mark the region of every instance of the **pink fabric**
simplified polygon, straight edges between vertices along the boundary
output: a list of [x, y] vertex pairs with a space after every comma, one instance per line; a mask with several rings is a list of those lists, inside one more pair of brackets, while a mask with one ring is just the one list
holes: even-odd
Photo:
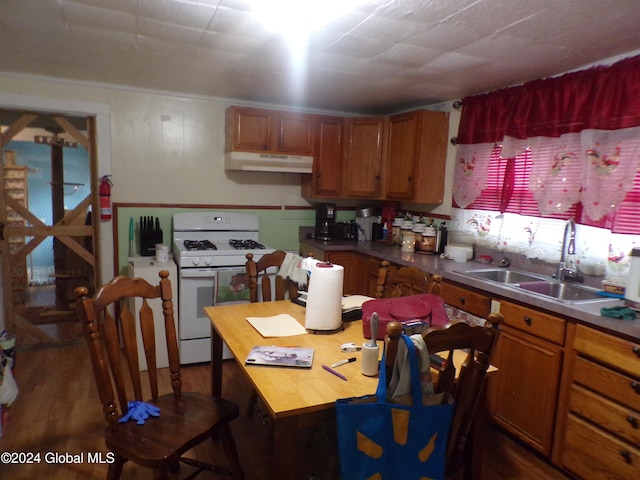
[[516, 156], [529, 149], [533, 160], [528, 188], [537, 203], [540, 214], [546, 216], [566, 213], [576, 203], [581, 202], [586, 217], [580, 222], [595, 225], [612, 213], [633, 187], [633, 181], [640, 168], [640, 56], [625, 59], [609, 67], [600, 66], [551, 78], [533, 81], [525, 84], [463, 99], [463, 108], [458, 135], [458, 150], [453, 189], [454, 204], [464, 208], [473, 203], [487, 185], [486, 179], [490, 157], [486, 150], [496, 144], [502, 144], [502, 157], [508, 160], [502, 184], [499, 211], [521, 213], [518, 206], [509, 205], [514, 189]]

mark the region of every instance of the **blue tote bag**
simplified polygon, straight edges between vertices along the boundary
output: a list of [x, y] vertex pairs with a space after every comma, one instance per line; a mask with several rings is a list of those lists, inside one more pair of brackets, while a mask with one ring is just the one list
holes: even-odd
[[417, 353], [412, 341], [405, 335], [401, 336], [407, 346], [410, 367], [412, 407], [388, 402], [384, 354], [376, 394], [363, 397], [340, 399], [336, 401], [337, 424], [340, 465], [343, 480], [412, 480], [443, 479], [448, 435], [453, 413], [454, 404], [423, 406]]

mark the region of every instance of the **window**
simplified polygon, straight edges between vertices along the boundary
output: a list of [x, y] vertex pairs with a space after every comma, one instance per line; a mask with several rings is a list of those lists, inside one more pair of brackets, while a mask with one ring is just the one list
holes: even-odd
[[[574, 204], [567, 212], [555, 214], [541, 215], [538, 204], [529, 188], [530, 179], [533, 162], [533, 154], [531, 149], [527, 149], [522, 153], [510, 159], [506, 159], [501, 156], [502, 146], [496, 144], [491, 153], [486, 187], [474, 202], [465, 208], [471, 209], [513, 213], [530, 216], [561, 219], [577, 218], [578, 205]], [[640, 203], [640, 182], [638, 188], [638, 200]], [[454, 207], [458, 206], [454, 200]]]

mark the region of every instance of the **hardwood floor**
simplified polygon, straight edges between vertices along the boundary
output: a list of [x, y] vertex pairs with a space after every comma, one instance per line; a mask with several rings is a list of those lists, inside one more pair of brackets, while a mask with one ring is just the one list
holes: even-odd
[[[45, 478], [65, 480], [84, 479], [105, 479], [107, 466], [88, 462], [88, 453], [106, 452], [102, 436], [104, 425], [86, 345], [78, 344], [36, 348], [19, 349], [16, 355], [15, 375], [20, 389], [18, 398], [10, 410], [10, 421], [4, 426], [0, 446], [0, 452], [20, 452], [40, 454], [40, 463], [21, 465], [0, 464], [0, 478], [21, 479]], [[482, 479], [561, 480], [569, 478], [493, 426], [488, 433]], [[274, 458], [266, 452], [266, 434], [257, 417], [247, 417], [242, 413], [232, 426], [247, 480], [270, 479]], [[306, 470], [322, 480], [332, 478], [325, 473], [336, 462], [336, 451], [325, 430], [319, 429], [305, 435], [301, 444], [305, 453], [301, 458]], [[239, 402], [244, 408], [250, 389], [246, 381], [239, 375], [236, 364], [229, 360], [224, 367], [224, 395]], [[210, 383], [208, 366], [183, 367], [184, 389], [208, 392]], [[223, 462], [223, 455], [217, 445], [207, 442], [193, 452], [194, 459]], [[128, 463], [123, 470], [122, 479], [153, 478], [150, 471]], [[83, 461], [76, 463], [60, 463], [66, 453], [72, 456], [84, 454]], [[205, 479], [223, 478], [204, 473], [197, 478]], [[55, 453], [64, 455], [52, 463], [47, 463]], [[190, 472], [187, 466], [180, 472], [184, 476]], [[169, 390], [168, 383], [162, 387]]]

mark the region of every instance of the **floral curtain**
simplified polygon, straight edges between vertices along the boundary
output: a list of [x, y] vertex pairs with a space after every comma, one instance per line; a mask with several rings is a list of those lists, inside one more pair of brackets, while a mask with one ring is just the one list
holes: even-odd
[[526, 150], [530, 150], [533, 164], [528, 188], [537, 201], [541, 215], [566, 212], [574, 203], [581, 202], [585, 214], [595, 222], [611, 212], [633, 186], [633, 180], [640, 167], [640, 56], [628, 58], [608, 67], [599, 66], [553, 78], [538, 80], [516, 87], [504, 89], [463, 99], [463, 108], [458, 135], [458, 146], [453, 192], [455, 203], [463, 208], [473, 203], [486, 185], [486, 175], [491, 151], [497, 143], [502, 145], [502, 157], [511, 159]]

